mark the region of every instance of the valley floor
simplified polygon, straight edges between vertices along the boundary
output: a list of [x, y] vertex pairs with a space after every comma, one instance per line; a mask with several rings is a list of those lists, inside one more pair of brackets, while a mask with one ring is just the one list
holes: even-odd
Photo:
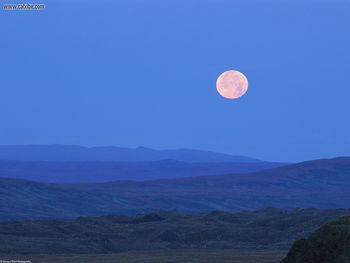
[[191, 263], [210, 263], [214, 262], [227, 263], [278, 263], [286, 255], [286, 251], [282, 250], [219, 250], [193, 249], [178, 249], [176, 250], [137, 251], [109, 254], [91, 254], [69, 255], [0, 255], [0, 262], [4, 262], [14, 260], [18, 262], [33, 263]]

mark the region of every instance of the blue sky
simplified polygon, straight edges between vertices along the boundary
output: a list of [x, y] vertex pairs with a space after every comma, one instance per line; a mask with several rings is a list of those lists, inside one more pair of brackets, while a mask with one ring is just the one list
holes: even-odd
[[[158, 149], [173, 148], [196, 148], [250, 156], [267, 160], [294, 161], [344, 155], [350, 155], [350, 25], [350, 3], [345, 1], [182, 1], [105, 1], [91, 2], [45, 1], [46, 9], [42, 11], [0, 11], [1, 54], [0, 65], [0, 144], [34, 144], [59, 143], [91, 146], [112, 145], [128, 147], [145, 146]], [[218, 75], [227, 69], [236, 69], [245, 73], [249, 80], [249, 91], [240, 100], [227, 100], [219, 96], [214, 86]]]

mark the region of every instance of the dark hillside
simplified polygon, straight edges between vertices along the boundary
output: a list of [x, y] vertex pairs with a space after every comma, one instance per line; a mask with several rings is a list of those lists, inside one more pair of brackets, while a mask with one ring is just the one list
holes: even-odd
[[305, 237], [310, 233], [326, 222], [342, 215], [349, 214], [350, 210], [338, 209], [334, 210], [298, 209], [289, 211], [269, 208], [257, 211], [233, 213], [216, 211], [206, 214], [183, 214], [175, 212], [160, 212], [140, 215], [132, 217], [113, 215], [101, 217], [80, 217], [73, 221], [59, 221], [55, 220], [39, 221], [6, 222], [0, 223], [0, 252], [4, 254], [13, 253], [36, 253], [40, 254], [47, 253], [59, 254], [90, 253], [108, 253], [132, 250], [184, 249], [287, 249], [294, 240]]
[[350, 215], [345, 217], [342, 217], [325, 225], [305, 239], [300, 239], [294, 243], [286, 258], [281, 263], [307, 263], [311, 262], [316, 263], [346, 263], [350, 262]]

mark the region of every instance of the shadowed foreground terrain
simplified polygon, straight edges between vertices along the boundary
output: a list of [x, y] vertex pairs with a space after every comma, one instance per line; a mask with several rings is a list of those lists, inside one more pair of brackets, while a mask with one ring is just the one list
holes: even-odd
[[300, 239], [294, 243], [286, 258], [281, 263], [306, 263], [310, 262], [321, 263], [346, 263], [350, 262], [350, 216], [346, 216], [328, 223], [313, 233], [306, 239]]
[[33, 263], [97, 263], [184, 263], [188, 262], [195, 263], [210, 263], [214, 262], [227, 263], [277, 263], [285, 255], [285, 251], [277, 250], [212, 250], [204, 249], [198, 250], [189, 249], [185, 250], [171, 250], [149, 251], [140, 251], [126, 252], [115, 254], [71, 255], [24, 255], [16, 256], [12, 255], [0, 256], [0, 260], [29, 260]]
[[6, 222], [0, 223], [0, 254], [99, 254], [118, 253], [132, 250], [189, 249], [247, 249], [251, 250], [264, 249], [272, 250], [279, 249], [288, 249], [295, 240], [305, 237], [325, 223], [343, 215], [350, 214], [350, 210], [340, 209], [331, 210], [299, 209], [288, 211], [277, 209], [270, 208], [251, 212], [230, 213], [226, 212], [212, 212], [208, 214], [184, 214], [173, 212], [162, 212], [146, 214], [132, 217], [112, 215], [101, 217], [81, 217], [73, 221], [59, 221], [55, 220], [41, 221]]

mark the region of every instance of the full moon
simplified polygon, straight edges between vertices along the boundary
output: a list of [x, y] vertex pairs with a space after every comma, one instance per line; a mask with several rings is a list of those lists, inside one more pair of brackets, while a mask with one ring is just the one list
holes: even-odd
[[219, 76], [216, 82], [216, 88], [220, 95], [228, 99], [236, 99], [244, 95], [246, 92], [248, 88], [248, 81], [244, 74], [238, 71], [234, 70], [228, 70], [230, 71], [226, 71]]

